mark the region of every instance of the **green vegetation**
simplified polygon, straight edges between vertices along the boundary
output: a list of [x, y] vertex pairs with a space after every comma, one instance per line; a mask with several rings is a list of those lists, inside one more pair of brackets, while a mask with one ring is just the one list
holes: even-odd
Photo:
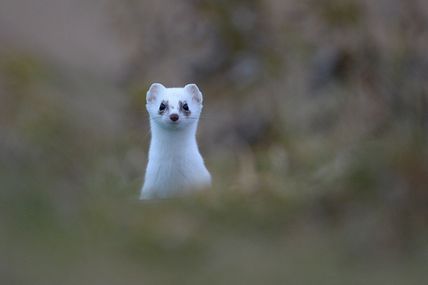
[[[424, 15], [413, 2], [404, 4], [402, 13], [388, 9], [401, 24], [390, 25], [390, 16], [378, 12], [378, 6], [357, 1], [305, 1], [299, 4], [285, 4], [280, 1], [214, 1], [197, 0], [178, 5], [176, 10], [146, 10], [152, 1], [125, 1], [119, 5], [123, 14], [111, 16], [131, 39], [140, 39], [122, 73], [114, 78], [56, 61], [30, 52], [0, 49], [0, 284], [377, 284], [423, 284], [428, 277], [426, 267], [428, 256], [428, 97], [426, 44], [419, 38], [425, 32], [417, 27]], [[199, 142], [208, 166], [214, 177], [214, 186], [211, 191], [168, 200], [142, 202], [138, 200], [146, 160], [149, 132], [144, 103], [145, 90], [153, 80], [176, 86], [195, 80], [204, 92], [204, 112], [200, 123]], [[143, 16], [146, 29], [136, 29]]]

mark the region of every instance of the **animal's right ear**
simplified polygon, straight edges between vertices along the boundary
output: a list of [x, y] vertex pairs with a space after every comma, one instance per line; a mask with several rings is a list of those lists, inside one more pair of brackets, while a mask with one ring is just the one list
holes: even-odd
[[158, 83], [153, 83], [150, 87], [148, 91], [147, 92], [146, 99], [147, 103], [149, 103], [156, 100], [156, 99], [159, 95], [165, 88], [162, 84]]
[[200, 90], [199, 89], [196, 84], [188, 84], [183, 88], [187, 91], [192, 95], [192, 99], [201, 104], [202, 104], [202, 94]]

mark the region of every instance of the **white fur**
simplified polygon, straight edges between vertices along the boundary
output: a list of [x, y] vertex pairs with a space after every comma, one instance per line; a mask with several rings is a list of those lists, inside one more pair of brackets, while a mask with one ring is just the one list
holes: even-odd
[[[147, 102], [146, 107], [150, 117], [151, 135], [152, 133], [144, 185], [141, 191], [140, 199], [161, 198], [173, 196], [187, 191], [203, 189], [209, 187], [211, 183], [211, 177], [204, 164], [203, 158], [200, 154], [196, 140], [196, 132], [199, 118], [202, 108], [202, 95], [198, 88], [195, 84], [189, 84], [182, 88], [166, 88], [162, 85], [154, 82], [147, 93]], [[183, 111], [179, 108], [179, 101], [186, 101], [192, 114], [186, 117]], [[164, 101], [168, 101], [169, 109], [163, 114], [159, 114], [159, 106]], [[169, 118], [172, 113], [179, 114], [178, 122], [174, 122]]]

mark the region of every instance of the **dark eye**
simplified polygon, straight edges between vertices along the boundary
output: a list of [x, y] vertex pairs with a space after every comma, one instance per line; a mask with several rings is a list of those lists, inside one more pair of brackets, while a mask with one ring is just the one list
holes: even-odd
[[183, 108], [184, 111], [189, 111], [189, 108], [187, 103], [183, 104], [182, 108]]
[[164, 111], [166, 109], [166, 105], [163, 103], [161, 103], [159, 109], [159, 111]]

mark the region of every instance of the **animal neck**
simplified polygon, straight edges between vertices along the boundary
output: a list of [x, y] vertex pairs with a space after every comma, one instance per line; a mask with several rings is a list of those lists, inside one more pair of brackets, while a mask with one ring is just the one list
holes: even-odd
[[151, 121], [151, 132], [152, 134], [150, 147], [150, 151], [152, 155], [156, 155], [158, 157], [168, 157], [175, 156], [181, 154], [186, 155], [190, 153], [198, 150], [196, 140], [196, 134], [197, 124], [196, 122], [182, 129], [167, 129], [162, 127]]

